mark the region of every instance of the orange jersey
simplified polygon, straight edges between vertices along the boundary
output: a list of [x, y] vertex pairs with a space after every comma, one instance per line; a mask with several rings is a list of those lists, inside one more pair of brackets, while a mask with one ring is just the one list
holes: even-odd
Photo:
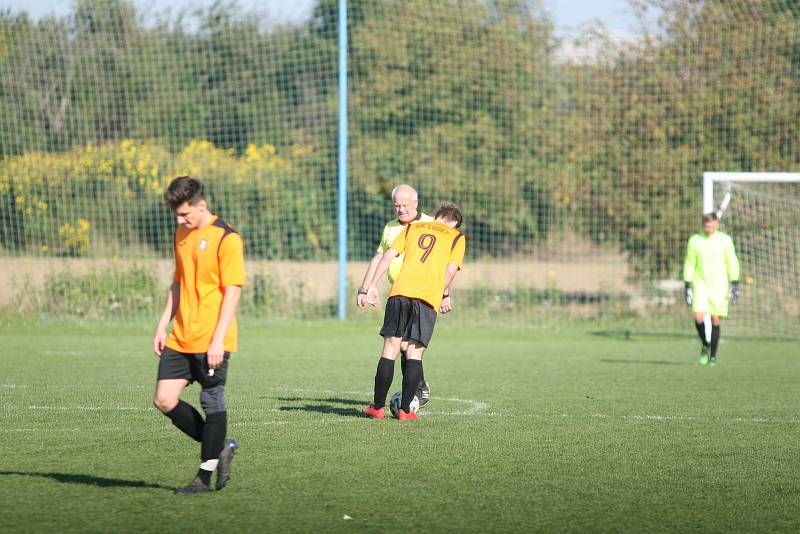
[[401, 254], [405, 254], [401, 270], [391, 289], [390, 296], [402, 296], [423, 300], [438, 311], [444, 290], [445, 274], [448, 264], [454, 264], [461, 268], [465, 252], [465, 238], [459, 231], [439, 222], [417, 222], [406, 226], [405, 230], [394, 240], [391, 247]]
[[[245, 282], [243, 243], [238, 233], [222, 220], [216, 217], [203, 229], [190, 230], [182, 226], [176, 230], [174, 239], [175, 267], [173, 282], [179, 285], [179, 302], [171, 334], [166, 343], [167, 347], [181, 353], [205, 353], [209, 348], [218, 319], [224, 294], [223, 288], [227, 286], [242, 286]], [[237, 324], [234, 316], [224, 339], [224, 351], [233, 352], [237, 350]]]

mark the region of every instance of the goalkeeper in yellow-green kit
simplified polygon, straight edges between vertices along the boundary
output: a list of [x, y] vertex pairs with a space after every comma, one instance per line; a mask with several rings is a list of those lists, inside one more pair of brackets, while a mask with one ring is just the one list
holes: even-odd
[[[696, 234], [689, 239], [683, 273], [686, 303], [692, 306], [696, 328], [702, 342], [702, 347], [699, 361], [700, 365], [716, 365], [717, 350], [720, 337], [720, 318], [728, 316], [728, 301], [736, 303], [738, 299], [738, 283], [740, 272], [739, 263], [731, 237], [719, 230], [719, 220], [715, 212], [703, 215], [704, 232]], [[704, 319], [707, 314], [711, 316], [712, 326], [710, 343], [706, 338]]]

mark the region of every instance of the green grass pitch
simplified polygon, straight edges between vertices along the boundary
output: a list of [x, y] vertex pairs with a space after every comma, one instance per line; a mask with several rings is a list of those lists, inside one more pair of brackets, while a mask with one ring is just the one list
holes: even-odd
[[[795, 343], [723, 338], [717, 368], [697, 366], [698, 343], [692, 337], [619, 339], [579, 333], [536, 333], [460, 327], [441, 321], [424, 365], [434, 398], [419, 422], [374, 421], [359, 417], [358, 410], [370, 401], [374, 372], [382, 343], [372, 322], [242, 325], [240, 352], [232, 360], [228, 390], [230, 432], [241, 444], [228, 488], [208, 495], [180, 498], [171, 492], [194, 477], [200, 449], [150, 405], [158, 361], [150, 350], [152, 326], [29, 326], [0, 322], [3, 351], [0, 364], [0, 524], [5, 532], [245, 532], [407, 532], [410, 527], [436, 532], [800, 532], [800, 425], [798, 393], [800, 347]], [[197, 405], [199, 389], [193, 385], [183, 398]], [[401, 387], [399, 364], [391, 392]]]

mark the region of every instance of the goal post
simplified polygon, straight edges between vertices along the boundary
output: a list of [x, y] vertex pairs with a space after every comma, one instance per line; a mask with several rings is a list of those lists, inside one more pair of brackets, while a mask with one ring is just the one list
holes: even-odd
[[721, 184], [744, 183], [800, 183], [800, 173], [784, 172], [703, 172], [703, 214], [710, 213], [716, 211], [718, 216], [721, 216], [727, 208], [730, 201], [730, 188], [726, 193], [719, 206], [719, 208], [715, 209], [715, 184]]
[[742, 268], [741, 283], [742, 290], [741, 299], [728, 321], [736, 334], [754, 336], [800, 338], [800, 172], [704, 172], [703, 177], [703, 213], [717, 213], [724, 231], [732, 236]]

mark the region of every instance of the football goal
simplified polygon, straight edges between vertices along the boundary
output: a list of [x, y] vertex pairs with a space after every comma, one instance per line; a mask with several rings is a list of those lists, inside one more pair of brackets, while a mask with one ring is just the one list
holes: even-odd
[[703, 213], [715, 212], [721, 219], [721, 228], [733, 238], [742, 267], [740, 302], [731, 312], [730, 324], [737, 334], [773, 337], [800, 337], [800, 173], [732, 172], [706, 172], [703, 176]]

